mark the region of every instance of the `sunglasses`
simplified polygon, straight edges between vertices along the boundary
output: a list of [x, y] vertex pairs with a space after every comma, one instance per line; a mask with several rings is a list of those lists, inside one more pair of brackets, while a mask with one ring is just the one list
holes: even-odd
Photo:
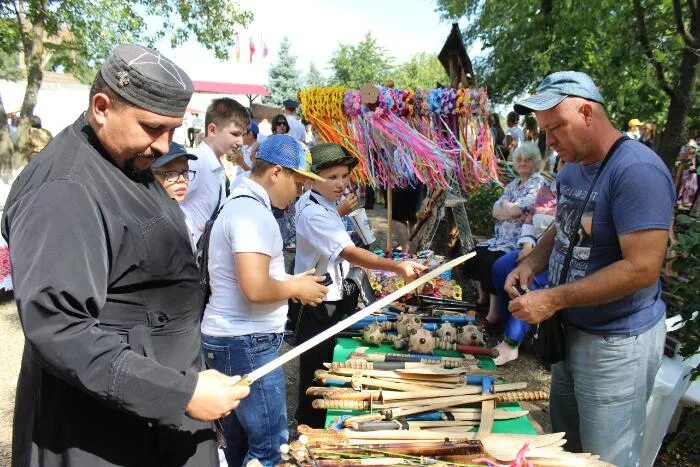
[[276, 127], [277, 126], [281, 125], [288, 126], [288, 122], [286, 121], [279, 121], [275, 122]]

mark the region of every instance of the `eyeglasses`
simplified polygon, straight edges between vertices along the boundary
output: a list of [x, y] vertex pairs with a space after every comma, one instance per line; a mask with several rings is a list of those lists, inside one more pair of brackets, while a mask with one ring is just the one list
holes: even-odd
[[284, 121], [278, 121], [274, 123], [276, 124], [274, 125], [278, 126], [282, 125], [284, 126], [288, 126], [288, 122]]
[[179, 180], [181, 175], [185, 181], [190, 181], [194, 179], [197, 171], [189, 170], [185, 170], [180, 172], [176, 171], [152, 171], [156, 175], [164, 176], [167, 181], [171, 182], [175, 182]]

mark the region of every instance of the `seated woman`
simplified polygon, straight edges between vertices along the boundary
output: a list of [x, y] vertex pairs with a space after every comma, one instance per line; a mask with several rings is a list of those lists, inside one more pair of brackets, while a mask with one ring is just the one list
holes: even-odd
[[[510, 252], [496, 260], [492, 268], [493, 280], [500, 307], [500, 319], [504, 325], [504, 339], [495, 347], [499, 352], [498, 357], [494, 359], [495, 364], [499, 366], [513, 360], [517, 359], [519, 346], [529, 330], [529, 324], [512, 316], [508, 309], [509, 296], [504, 289], [506, 277], [516, 266], [521, 260], [531, 253], [537, 241], [554, 220], [556, 213], [556, 179], [550, 184], [543, 184], [536, 197], [532, 215], [525, 219], [518, 242], [519, 249]], [[548, 272], [544, 271], [536, 276], [529, 290], [541, 289], [548, 285]], [[554, 173], [559, 172], [565, 163], [562, 159], [558, 158]]]
[[490, 293], [490, 301], [489, 312], [486, 318], [486, 325], [495, 324], [498, 320], [499, 310], [495, 287], [492, 281], [492, 267], [495, 261], [508, 252], [516, 248], [524, 218], [532, 212], [536, 195], [544, 181], [539, 173], [542, 163], [540, 151], [535, 143], [526, 143], [519, 146], [513, 151], [512, 160], [517, 177], [507, 185], [502, 195], [494, 204], [492, 215], [496, 220], [494, 237], [478, 245], [475, 250], [477, 254], [473, 260], [466, 262], [463, 270], [466, 276], [478, 282], [479, 298], [479, 304], [484, 305], [487, 297]]
[[[415, 279], [426, 267], [412, 261], [394, 261], [380, 257], [354, 245], [337, 210], [337, 203], [343, 195], [350, 182], [350, 171], [359, 162], [348, 150], [335, 143], [322, 143], [311, 148], [312, 161], [311, 170], [323, 178], [324, 182], [312, 181], [312, 189], [301, 196], [296, 205], [296, 237], [297, 253], [295, 267], [296, 274], [311, 270], [318, 276], [328, 273], [330, 277], [329, 290], [322, 303], [316, 306], [304, 305], [297, 320], [296, 333], [298, 341], [302, 342], [335, 324], [346, 315], [355, 312], [359, 294], [346, 290], [346, 279], [353, 264], [370, 269], [390, 271], [401, 275], [407, 280]], [[324, 411], [312, 409], [311, 403], [313, 398], [305, 394], [306, 389], [314, 384], [314, 371], [323, 368], [323, 363], [332, 361], [335, 339], [331, 338], [300, 356], [299, 401], [296, 417], [299, 424], [306, 424], [313, 427], [323, 427], [325, 418]]]
[[[197, 160], [197, 156], [188, 153], [184, 146], [174, 142], [172, 142], [167, 153], [156, 158], [151, 165], [151, 170], [155, 177], [160, 183], [171, 198], [180, 203], [184, 200], [189, 183], [194, 177], [197, 172], [189, 170], [188, 164], [188, 160]], [[192, 235], [193, 227], [185, 216], [185, 220], [193, 245], [193, 249], [195, 249], [194, 237]]]

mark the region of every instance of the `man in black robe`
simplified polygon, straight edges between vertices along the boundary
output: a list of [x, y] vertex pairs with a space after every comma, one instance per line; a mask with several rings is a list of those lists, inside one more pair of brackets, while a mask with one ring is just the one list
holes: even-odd
[[191, 81], [181, 69], [154, 50], [134, 45], [117, 46], [98, 73], [91, 89], [88, 111], [63, 131], [24, 169], [11, 189], [2, 221], [2, 233], [10, 246], [15, 295], [26, 339], [17, 391], [13, 435], [13, 466], [208, 466], [218, 464], [212, 421], [232, 411], [249, 390], [217, 371], [202, 371], [198, 276], [183, 215], [149, 171], [152, 160], [167, 151], [174, 129], [179, 126], [193, 90]]

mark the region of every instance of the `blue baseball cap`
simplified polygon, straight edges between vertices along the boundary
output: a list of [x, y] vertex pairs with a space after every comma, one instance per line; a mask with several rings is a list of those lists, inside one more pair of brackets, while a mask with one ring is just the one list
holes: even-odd
[[603, 104], [604, 100], [590, 76], [582, 72], [570, 71], [554, 72], [546, 77], [538, 87], [534, 95], [518, 102], [514, 106], [515, 113], [525, 115], [533, 111], [542, 111], [550, 109], [562, 102], [566, 97], [578, 97]]
[[247, 130], [252, 133], [256, 138], [259, 132], [259, 127], [257, 123], [255, 121], [251, 120], [248, 126]]
[[286, 134], [276, 134], [268, 137], [259, 146], [256, 157], [269, 163], [290, 169], [308, 178], [322, 182], [326, 180], [310, 171], [311, 161], [311, 154], [301, 143], [294, 138]]
[[172, 142], [169, 147], [169, 150], [166, 154], [162, 155], [155, 159], [151, 165], [151, 167], [160, 167], [179, 157], [185, 157], [189, 160], [197, 160], [198, 157], [188, 152], [184, 146], [174, 142]]

